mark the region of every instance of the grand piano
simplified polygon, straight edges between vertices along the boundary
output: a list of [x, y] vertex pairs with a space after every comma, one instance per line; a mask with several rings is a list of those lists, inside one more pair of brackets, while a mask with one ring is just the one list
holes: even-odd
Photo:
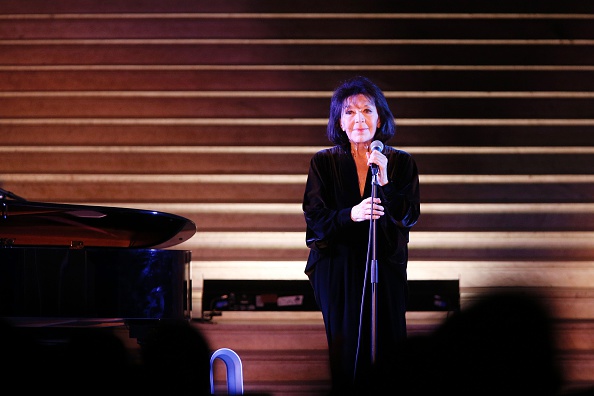
[[32, 202], [0, 188], [0, 318], [74, 318], [79, 319], [118, 318], [128, 321], [190, 319], [192, 294], [190, 269], [191, 251], [171, 249], [195, 235], [196, 227], [191, 220], [169, 213], [128, 208], [41, 202]]

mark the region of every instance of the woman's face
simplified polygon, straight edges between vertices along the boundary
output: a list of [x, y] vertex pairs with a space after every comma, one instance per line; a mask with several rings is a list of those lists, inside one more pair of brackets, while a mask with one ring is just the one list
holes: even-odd
[[353, 143], [363, 143], [370, 142], [373, 138], [377, 129], [380, 125], [379, 115], [375, 106], [364, 94], [357, 94], [346, 99], [344, 103], [340, 122], [342, 130], [345, 131], [349, 139]]

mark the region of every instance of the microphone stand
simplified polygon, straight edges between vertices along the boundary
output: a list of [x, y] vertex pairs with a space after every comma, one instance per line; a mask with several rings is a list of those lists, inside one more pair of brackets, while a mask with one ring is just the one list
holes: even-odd
[[[376, 220], [371, 216], [371, 263], [371, 285], [372, 291], [371, 332], [371, 361], [373, 365], [376, 360], [376, 344], [377, 332], [376, 327], [377, 317], [377, 298], [376, 285], [378, 282], [378, 274], [376, 254]], [[375, 167], [372, 167], [372, 184], [371, 199], [372, 197], [371, 213], [373, 214], [374, 199], [377, 197], [378, 175], [379, 168]]]

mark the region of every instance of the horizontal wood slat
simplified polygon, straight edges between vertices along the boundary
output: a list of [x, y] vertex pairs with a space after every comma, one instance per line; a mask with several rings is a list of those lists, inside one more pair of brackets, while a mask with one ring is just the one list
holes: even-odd
[[[177, 145], [188, 146], [251, 146], [255, 144], [260, 147], [271, 146], [287, 147], [294, 146], [312, 146], [325, 147], [329, 144], [325, 134], [327, 119], [309, 120], [300, 124], [291, 120], [277, 120], [269, 124], [260, 120], [260, 125], [231, 120], [218, 123], [198, 122], [200, 120], [112, 119], [47, 119], [0, 119], [0, 127], [2, 131], [2, 143], [7, 146], [84, 145], [102, 145], [123, 146], [137, 144], [144, 146], [166, 146], [173, 142]], [[482, 146], [486, 143], [491, 145], [517, 147], [538, 145], [542, 147], [569, 146], [592, 146], [592, 129], [594, 121], [572, 124], [570, 120], [559, 120], [553, 123], [541, 120], [519, 120], [507, 125], [500, 119], [497, 124], [478, 119], [466, 124], [450, 119], [435, 120], [435, 126], [423, 119], [411, 120], [397, 118], [397, 136], [390, 142], [397, 147], [416, 146], [456, 146], [469, 147]]]
[[[249, 68], [220, 65], [207, 66], [201, 65], [171, 65], [151, 66], [132, 65], [92, 66], [70, 65], [0, 66], [0, 91], [141, 91], [195, 91], [199, 92], [218, 91], [222, 95], [245, 91], [314, 91], [328, 98], [339, 81], [345, 80], [355, 73], [363, 74], [376, 81], [387, 91], [417, 91], [420, 97], [425, 91], [434, 92], [446, 91], [455, 92], [483, 92], [484, 96], [499, 92], [519, 92], [519, 95], [532, 96], [537, 92], [548, 92], [550, 96], [561, 96], [558, 91], [587, 93], [594, 90], [594, 65], [582, 66], [552, 66], [548, 68], [541, 66], [523, 67], [516, 65], [507, 68], [490, 66], [471, 66], [463, 68], [452, 65], [423, 67], [419, 66], [367, 65], [362, 64], [349, 67], [342, 65], [329, 65], [321, 71], [312, 66], [256, 65]], [[400, 92], [394, 95], [396, 99], [412, 94], [408, 92]]]
[[[73, 93], [63, 95], [35, 93], [0, 95], [0, 105], [4, 116], [12, 118], [29, 117], [51, 117], [55, 116], [79, 118], [90, 117], [113, 117], [214, 118], [227, 117], [231, 114], [236, 118], [255, 118], [267, 112], [281, 118], [310, 118], [327, 117], [329, 96], [313, 97], [306, 94], [300, 97], [278, 95], [260, 96], [254, 98], [254, 94], [248, 92], [238, 98], [237, 92], [232, 96], [215, 97], [206, 95], [151, 93], [144, 95], [140, 93], [125, 94], [121, 93], [108, 94], [92, 93], [84, 95]], [[404, 98], [387, 99], [396, 116], [407, 118], [423, 117], [427, 106], [435, 109], [429, 118], [482, 118], [497, 119], [501, 118], [580, 119], [593, 119], [591, 102], [594, 98], [593, 94], [580, 98], [546, 98], [534, 97], [518, 98], [514, 97], [500, 98], [483, 97], [479, 99], [447, 97], [441, 98]]]
[[[122, 174], [133, 172], [147, 174], [203, 174], [234, 175], [249, 174], [275, 175], [294, 174], [302, 175], [307, 173], [309, 161], [317, 148], [305, 149], [300, 152], [282, 151], [266, 152], [264, 148], [252, 152], [214, 150], [210, 151], [199, 150], [191, 151], [173, 147], [169, 152], [153, 150], [142, 152], [134, 150], [102, 150], [89, 148], [73, 151], [57, 148], [50, 151], [31, 149], [17, 150], [13, 151], [0, 149], [3, 161], [0, 165], [0, 173], [45, 173], [49, 169], [54, 173], [70, 173], [75, 169], [77, 173]], [[544, 148], [540, 151], [529, 153], [513, 150], [490, 153], [482, 153], [478, 147], [474, 152], [459, 153], [454, 150], [450, 153], [415, 152], [414, 147], [410, 152], [414, 155], [419, 168], [424, 174], [445, 175], [467, 174], [472, 175], [489, 175], [495, 170], [502, 175], [530, 174], [537, 175], [565, 175], [594, 174], [594, 147], [591, 151], [583, 152], [569, 149], [564, 153], [557, 153], [554, 149]], [[558, 176], [558, 182], [564, 183], [563, 176]]]
[[[548, 204], [438, 204], [422, 203], [422, 215], [415, 227], [419, 231], [440, 231], [444, 232], [454, 229], [461, 231], [503, 231], [511, 229], [521, 231], [594, 231], [594, 204], [562, 204], [558, 203]], [[214, 231], [280, 231], [301, 232], [306, 226], [300, 203], [280, 204], [270, 204], [256, 203], [242, 204], [225, 202], [221, 203], [185, 204], [112, 202], [109, 206], [130, 206], [141, 209], [174, 213], [192, 220], [198, 227], [200, 233]], [[94, 205], [105, 206], [105, 203], [95, 202]]]
[[[491, 260], [590, 260], [594, 247], [594, 233], [588, 232], [447, 232], [418, 232], [411, 236], [410, 255], [411, 260], [442, 260], [446, 256], [448, 261], [463, 260], [477, 260], [487, 257]], [[198, 235], [179, 246], [192, 250], [202, 260], [259, 260], [266, 256], [266, 260], [301, 260], [305, 263], [308, 253], [303, 234], [287, 232], [257, 232], [246, 233], [211, 232]], [[268, 252], [263, 256], [262, 251]]]
[[[149, 175], [106, 175], [102, 178], [91, 175], [47, 175], [41, 176], [22, 174], [3, 176], [2, 188], [32, 201], [69, 202], [90, 202], [98, 200], [106, 202], [123, 201], [146, 202], [193, 202], [216, 203], [225, 202], [248, 203], [296, 203], [302, 201], [304, 189], [305, 177], [288, 175], [264, 175], [256, 177], [249, 175], [243, 178], [235, 175], [222, 176], [214, 174], [202, 179], [197, 175], [168, 175], [161, 177]], [[594, 195], [594, 181], [592, 177], [583, 179], [569, 175], [539, 180], [531, 175], [514, 179], [514, 176], [503, 175], [493, 182], [493, 177], [486, 175], [484, 181], [477, 182], [481, 179], [464, 181], [465, 177], [455, 180], [444, 178], [420, 178], [423, 185], [423, 202], [430, 203], [552, 203], [556, 202], [575, 203], [591, 203]], [[508, 182], [502, 181], [509, 178]]]
[[[374, 15], [367, 13], [353, 15], [335, 14], [310, 14], [306, 13], [286, 15], [278, 14], [255, 14], [239, 13], [220, 16], [204, 13], [164, 14], [115, 14], [96, 13], [92, 14], [58, 14], [50, 18], [37, 14], [28, 16], [0, 15], [0, 34], [7, 39], [147, 38], [171, 38], [175, 39], [192, 38], [275, 38], [339, 39], [343, 38], [392, 39], [402, 37], [414, 37], [420, 39], [448, 38], [467, 39], [469, 30], [473, 32], [473, 39], [559, 39], [594, 38], [590, 20], [573, 15], [519, 14], [480, 14], [469, 19], [462, 15], [437, 18], [433, 15], [412, 15], [392, 14]], [[232, 17], [233, 29], [219, 29], [229, 23]], [[358, 28], [351, 31], [348, 26], [356, 23]]]
[[448, 4], [438, 1], [425, 1], [421, 10], [417, 4], [411, 3], [394, 3], [381, 0], [370, 0], [366, 3], [363, 11], [359, 2], [341, 2], [339, 8], [336, 3], [331, 1], [323, 2], [312, 0], [292, 0], [290, 8], [275, 0], [260, 0], [255, 3], [251, 0], [227, 0], [223, 2], [198, 2], [191, 0], [171, 0], [165, 3], [159, 0], [107, 0], [99, 2], [92, 0], [62, 0], [58, 2], [48, 2], [41, 0], [26, 0], [18, 2], [5, 1], [1, 5], [0, 10], [4, 13], [30, 14], [35, 13], [51, 14], [86, 13], [136, 13], [147, 12], [154, 13], [165, 12], [169, 13], [178, 12], [206, 12], [215, 13], [219, 12], [246, 13], [272, 12], [286, 14], [315, 10], [314, 14], [321, 13], [339, 14], [348, 13], [380, 13], [391, 12], [412, 13], [416, 15], [426, 15], [447, 13], [503, 13], [507, 12], [518, 13], [568, 13], [577, 14], [594, 12], [594, 5], [580, 0], [571, 0], [543, 4], [539, 2], [527, 2], [519, 3], [513, 0], [502, 0], [495, 4], [483, 4], [468, 0], [459, 1], [455, 3]]
[[592, 65], [594, 61], [593, 40], [582, 43], [578, 41], [564, 42], [560, 40], [538, 43], [483, 44], [479, 43], [453, 44], [434, 42], [423, 44], [412, 41], [402, 44], [396, 42], [386, 44], [362, 41], [356, 43], [328, 40], [327, 44], [320, 44], [316, 42], [295, 44], [289, 41], [259, 44], [257, 40], [227, 43], [217, 39], [207, 44], [198, 40], [186, 44], [181, 40], [170, 40], [164, 43], [158, 41], [151, 43], [141, 39], [134, 41], [114, 40], [105, 42], [88, 40], [44, 40], [40, 41], [0, 40], [0, 65], [43, 65], [47, 64], [62, 65], [76, 64], [81, 65], [114, 65], [119, 64], [158, 65], [175, 64], [184, 65], [197, 64], [260, 65], [265, 58], [269, 64], [299, 65], [305, 63], [315, 65], [331, 65], [335, 64], [356, 65], [363, 59], [372, 64], [415, 65], [577, 65]]
[[[546, 204], [437, 204], [423, 203], [422, 208], [423, 214], [415, 226], [418, 231], [445, 232], [455, 229], [459, 231], [505, 231], [511, 229], [519, 231], [594, 231], [594, 204], [562, 204], [558, 203]], [[262, 232], [277, 231], [300, 232], [306, 227], [300, 203], [276, 204], [270, 203], [186, 203], [97, 202], [89, 203], [81, 203], [101, 206], [130, 207], [146, 210], [173, 213], [190, 219], [197, 225], [200, 235], [205, 232], [227, 232], [250, 231]]]

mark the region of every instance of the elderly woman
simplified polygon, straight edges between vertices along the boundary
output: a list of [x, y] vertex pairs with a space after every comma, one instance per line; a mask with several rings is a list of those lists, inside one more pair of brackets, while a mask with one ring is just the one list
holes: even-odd
[[[306, 243], [310, 250], [305, 270], [313, 288], [317, 303], [322, 313], [327, 336], [334, 394], [346, 394], [351, 390], [364, 388], [373, 375], [372, 367], [390, 357], [391, 351], [406, 338], [406, 312], [408, 296], [407, 273], [409, 232], [420, 216], [420, 197], [417, 165], [411, 155], [386, 144], [395, 134], [395, 121], [383, 92], [371, 81], [364, 77], [357, 77], [343, 83], [334, 92], [331, 100], [327, 136], [334, 146], [315, 153], [311, 160], [302, 205], [306, 222]], [[373, 275], [370, 269], [377, 269]]]

